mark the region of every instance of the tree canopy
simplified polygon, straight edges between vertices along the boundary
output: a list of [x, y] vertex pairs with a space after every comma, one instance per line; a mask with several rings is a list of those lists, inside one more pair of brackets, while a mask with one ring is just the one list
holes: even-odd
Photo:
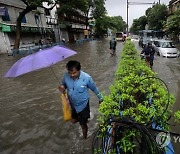
[[165, 22], [168, 16], [168, 10], [166, 5], [162, 4], [157, 4], [153, 6], [153, 7], [146, 10], [146, 14], [148, 23], [149, 29], [158, 30], [162, 30], [164, 26], [164, 22]]
[[166, 5], [162, 4], [156, 4], [146, 10], [145, 15], [133, 20], [133, 23], [131, 27], [130, 31], [136, 34], [140, 30], [144, 30], [146, 25], [148, 25], [148, 28], [154, 30], [164, 30], [164, 28], [168, 15], [168, 10]]
[[141, 16], [140, 18], [136, 19], [133, 20], [133, 23], [130, 29], [131, 32], [135, 34], [138, 34], [138, 31], [143, 30], [144, 30], [147, 23], [147, 17], [145, 16]]
[[180, 31], [180, 10], [177, 10], [173, 15], [169, 16], [167, 20], [165, 30], [166, 28], [167, 33], [171, 34], [173, 36], [177, 39], [178, 39]]
[[125, 21], [122, 20], [124, 19], [120, 16], [112, 16], [114, 17], [110, 17], [109, 22], [109, 26], [110, 24], [109, 28], [113, 30], [113, 28], [116, 32], [119, 31], [125, 31], [126, 25]]

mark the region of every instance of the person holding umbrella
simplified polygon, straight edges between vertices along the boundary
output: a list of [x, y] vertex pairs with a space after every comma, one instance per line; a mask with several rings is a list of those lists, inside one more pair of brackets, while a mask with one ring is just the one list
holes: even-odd
[[103, 101], [102, 96], [97, 87], [95, 83], [90, 75], [86, 73], [81, 70], [81, 66], [80, 62], [71, 60], [71, 61], [68, 62], [66, 66], [68, 72], [66, 73], [65, 73], [62, 83], [59, 87], [59, 90], [63, 93], [65, 93], [67, 89], [67, 91], [68, 97], [71, 105], [72, 111], [72, 117], [71, 121], [73, 124], [77, 122], [79, 122], [80, 125], [82, 129], [83, 137], [85, 139], [87, 138], [88, 126], [87, 127], [88, 118], [90, 118], [90, 112], [89, 101], [90, 97], [88, 91], [89, 89], [93, 91], [97, 96], [99, 99], [99, 103], [101, 103]]

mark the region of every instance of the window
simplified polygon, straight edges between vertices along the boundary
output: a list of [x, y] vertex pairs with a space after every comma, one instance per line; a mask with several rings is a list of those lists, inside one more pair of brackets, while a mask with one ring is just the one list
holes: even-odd
[[5, 6], [5, 13], [3, 17], [2, 15], [2, 20], [5, 21], [10, 21], [9, 12], [8, 14], [8, 10]]

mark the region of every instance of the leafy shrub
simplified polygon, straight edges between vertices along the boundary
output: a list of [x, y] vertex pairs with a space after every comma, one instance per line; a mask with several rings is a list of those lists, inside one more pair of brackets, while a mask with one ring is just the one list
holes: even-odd
[[[104, 100], [99, 109], [100, 114], [99, 121], [102, 134], [106, 131], [109, 126], [105, 123], [113, 117], [114, 118], [121, 119], [125, 117], [128, 117], [134, 120], [135, 122], [152, 127], [152, 123], [160, 127], [165, 130], [169, 130], [169, 125], [166, 123], [169, 119], [171, 112], [171, 106], [175, 103], [175, 98], [171, 93], [170, 95], [167, 87], [162, 80], [156, 77], [156, 73], [151, 70], [146, 64], [145, 62], [141, 60], [137, 51], [133, 43], [129, 41], [127, 41], [124, 46], [122, 53], [120, 62], [117, 70], [115, 74], [115, 79], [114, 83], [110, 88], [110, 93], [108, 96], [104, 96]], [[123, 137], [121, 137], [118, 143], [124, 152], [132, 152], [135, 145], [131, 140], [131, 136], [140, 136], [138, 131], [134, 131], [132, 134], [132, 130], [126, 130], [122, 131]], [[180, 120], [180, 111], [176, 115]], [[129, 133], [131, 135], [128, 137]]]

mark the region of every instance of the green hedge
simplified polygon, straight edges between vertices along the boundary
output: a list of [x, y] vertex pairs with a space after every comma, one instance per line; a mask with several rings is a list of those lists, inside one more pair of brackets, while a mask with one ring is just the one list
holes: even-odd
[[[172, 112], [171, 108], [175, 101], [175, 97], [171, 94], [169, 94], [167, 87], [161, 80], [156, 77], [156, 73], [151, 70], [146, 64], [145, 61], [141, 60], [139, 55], [134, 45], [131, 41], [127, 41], [124, 45], [123, 50], [121, 55], [121, 59], [117, 70], [115, 74], [115, 79], [114, 83], [110, 88], [110, 93], [108, 96], [104, 96], [104, 100], [100, 106], [99, 110], [100, 114], [98, 119], [99, 121], [102, 134], [107, 130], [108, 126], [106, 122], [112, 117], [117, 119], [121, 119], [125, 117], [129, 117], [139, 123], [144, 125], [148, 125], [154, 123], [160, 127], [165, 130], [170, 130], [169, 126], [167, 122]], [[138, 136], [140, 135], [138, 131], [130, 130], [122, 131], [123, 137], [119, 142], [120, 146], [124, 152], [133, 151], [135, 144], [131, 142], [132, 136]], [[176, 117], [180, 116], [177, 112]]]

